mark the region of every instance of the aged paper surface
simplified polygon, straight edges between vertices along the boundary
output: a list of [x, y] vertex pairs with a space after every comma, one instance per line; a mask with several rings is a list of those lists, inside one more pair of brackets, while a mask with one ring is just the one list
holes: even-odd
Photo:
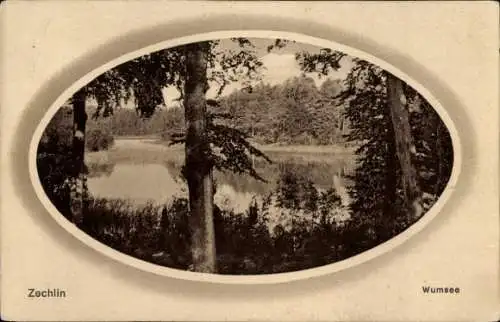
[[[1, 5], [0, 96], [2, 145], [1, 180], [1, 315], [4, 320], [68, 321], [73, 320], [260, 320], [379, 321], [412, 320], [435, 321], [497, 319], [499, 310], [498, 147], [498, 6], [493, 2], [424, 2], [420, 3], [362, 2], [345, 3], [321, 2], [217, 2], [39, 1], [7, 1]], [[286, 283], [263, 285], [231, 285], [180, 280], [145, 272], [107, 257], [82, 243], [56, 223], [35, 195], [28, 172], [28, 150], [35, 128], [57, 97], [86, 74], [117, 57], [164, 40], [212, 31], [248, 29], [287, 31], [330, 40], [364, 51], [403, 71], [435, 96], [455, 124], [461, 145], [460, 174], [449, 198], [439, 214], [421, 231], [399, 246], [367, 262], [327, 275]], [[31, 288], [65, 290], [65, 298], [29, 298]], [[424, 286], [460, 288], [459, 294], [423, 294]]]

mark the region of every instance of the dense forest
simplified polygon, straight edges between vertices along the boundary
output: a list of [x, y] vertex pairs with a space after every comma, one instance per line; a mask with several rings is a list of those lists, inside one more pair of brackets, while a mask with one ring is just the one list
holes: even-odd
[[[344, 105], [335, 97], [342, 89], [342, 84], [340, 80], [327, 79], [318, 87], [312, 78], [304, 76], [299, 76], [286, 80], [280, 84], [274, 85], [266, 84], [261, 82], [250, 89], [246, 88], [233, 91], [230, 95], [221, 98], [219, 113], [227, 114], [227, 122], [233, 127], [245, 132], [256, 142], [263, 144], [291, 144], [324, 145], [346, 142], [344, 137], [348, 132], [348, 121], [344, 115]], [[123, 136], [159, 135], [169, 142], [173, 134], [184, 131], [184, 112], [180, 106], [175, 106], [167, 109], [163, 108], [150, 118], [145, 119], [138, 117], [136, 110], [124, 108], [116, 110], [110, 122], [110, 128], [112, 135]]]
[[[376, 246], [404, 231], [432, 206], [444, 189], [451, 174], [453, 162], [452, 142], [445, 125], [425, 98], [395, 76], [362, 59], [351, 58], [352, 65], [346, 77], [340, 80], [327, 78], [318, 88], [313, 79], [301, 74], [274, 86], [260, 82], [214, 100], [205, 98], [209, 78], [225, 83], [235, 71], [244, 70], [248, 76], [258, 72], [259, 60], [249, 48], [251, 43], [248, 39], [234, 38], [241, 51], [219, 50], [218, 41], [192, 44], [143, 56], [110, 70], [73, 95], [66, 107], [60, 110], [47, 127], [38, 149], [38, 172], [46, 193], [63, 215], [88, 234], [107, 245], [137, 258], [174, 268], [222, 274], [256, 274], [286, 272], [319, 266], [345, 259]], [[158, 157], [179, 177], [188, 192], [164, 205], [148, 205], [138, 208], [125, 199], [112, 200], [91, 196], [87, 186], [89, 170], [85, 161], [85, 154], [112, 147], [114, 136], [156, 135], [170, 144], [183, 144], [180, 162], [171, 159], [174, 149]], [[327, 171], [333, 158], [344, 157], [340, 149], [323, 155], [320, 162], [303, 153], [297, 160], [279, 160], [272, 182], [258, 171], [260, 165], [273, 162], [267, 154], [255, 147], [254, 143], [273, 145], [331, 146], [339, 144], [355, 148], [356, 161], [350, 174], [339, 173], [348, 184], [319, 187], [313, 178], [318, 175], [337, 177]], [[214, 197], [220, 187], [220, 173], [230, 173], [268, 184], [272, 189], [255, 197], [243, 212], [227, 208]], [[295, 57], [302, 71], [326, 76], [340, 67], [346, 54], [328, 49], [315, 52], [297, 52]], [[178, 107], [163, 108], [162, 87], [176, 85], [183, 97]], [[117, 108], [122, 101], [133, 100], [137, 109]], [[222, 74], [212, 72], [217, 62], [226, 68]], [[278, 39], [270, 47], [282, 47], [288, 44]], [[89, 106], [89, 97], [98, 102], [96, 107]], [[285, 217], [286, 221], [269, 223]]]

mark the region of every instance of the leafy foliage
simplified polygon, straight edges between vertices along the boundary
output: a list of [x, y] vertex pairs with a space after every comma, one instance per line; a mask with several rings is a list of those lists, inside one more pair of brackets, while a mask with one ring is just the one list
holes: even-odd
[[[244, 212], [238, 213], [215, 206], [214, 216], [219, 274], [266, 274], [300, 270], [330, 263], [344, 258], [348, 251], [347, 247], [339, 247], [338, 240], [348, 232], [347, 226], [336, 223], [332, 209], [339, 208], [339, 198], [334, 190], [311, 193], [304, 193], [294, 196], [300, 205], [309, 205], [315, 215], [307, 217], [299, 216], [290, 221], [277, 224], [273, 230], [268, 227], [275, 196], [285, 189], [290, 189], [282, 186], [286, 180], [280, 180], [276, 191], [260, 201], [255, 199]], [[191, 264], [189, 245], [190, 230], [187, 224], [188, 208], [188, 199], [178, 198], [165, 205], [148, 204], [138, 207], [124, 200], [90, 199], [88, 212], [82, 229], [91, 236], [111, 247], [135, 257], [164, 266], [180, 269], [187, 269]], [[281, 208], [282, 218], [288, 218], [288, 209]], [[296, 179], [296, 190], [304, 188], [298, 183], [306, 178]], [[289, 176], [294, 176], [290, 171]], [[308, 190], [315, 189], [311, 186]]]
[[207, 157], [208, 162], [212, 163], [215, 168], [223, 171], [227, 170], [241, 174], [245, 173], [259, 180], [266, 181], [256, 171], [249, 156], [255, 156], [263, 159], [270, 163], [272, 162], [265, 154], [250, 144], [247, 139], [249, 137], [241, 131], [222, 124], [216, 124], [214, 120], [214, 115], [209, 115], [208, 137], [212, 148]]
[[94, 152], [102, 150], [106, 150], [112, 146], [114, 141], [113, 137], [110, 133], [109, 129], [105, 128], [92, 128], [87, 131], [86, 139], [85, 143], [88, 150]]
[[147, 118], [151, 117], [158, 108], [164, 105], [163, 88], [168, 85], [172, 85], [182, 89], [185, 58], [183, 47], [177, 47], [166, 50], [157, 51], [140, 57], [116, 67], [115, 70], [121, 77], [127, 86], [126, 90], [132, 93], [137, 111], [143, 117]]
[[[68, 107], [64, 107], [57, 111], [45, 130], [39, 143], [37, 153], [37, 166], [38, 174], [47, 195], [57, 208], [65, 215], [69, 216], [70, 212], [69, 208], [70, 202], [70, 186], [68, 186], [68, 181], [71, 174], [78, 173], [75, 169], [74, 157], [72, 153], [73, 123], [73, 110]], [[114, 139], [104, 121], [93, 120], [88, 123], [87, 132], [86, 149], [89, 151], [96, 151], [105, 150], [112, 146]]]
[[294, 41], [283, 39], [277, 38], [279, 39], [275, 39], [273, 43], [267, 46], [267, 51], [270, 52], [275, 49], [280, 49], [286, 47], [288, 44], [293, 43], [294, 43]]
[[[276, 190], [261, 200], [255, 199], [243, 213], [214, 207], [217, 250], [220, 274], [249, 274], [283, 272], [308, 268], [344, 259], [374, 246], [401, 232], [415, 221], [403, 206], [401, 171], [396, 155], [395, 138], [387, 101], [386, 72], [362, 59], [352, 59], [352, 68], [345, 80], [327, 80], [318, 89], [312, 79], [304, 76], [292, 78], [279, 85], [260, 84], [236, 91], [227, 97], [206, 101], [208, 106], [205, 160], [209, 166], [219, 170], [248, 175], [263, 182], [267, 179], [256, 171], [255, 162], [271, 160], [250, 142], [290, 144], [327, 144], [346, 142], [356, 145], [358, 161], [349, 191], [352, 202], [346, 210], [336, 189], [320, 189], [306, 176], [292, 166], [281, 166]], [[96, 100], [95, 119], [88, 122], [87, 149], [93, 151], [108, 148], [112, 143], [111, 133], [122, 135], [159, 133], [173, 143], [183, 143], [185, 139], [184, 117], [182, 108], [186, 47], [182, 46], [139, 57], [99, 76], [84, 89], [87, 97]], [[114, 248], [136, 257], [170, 267], [185, 269], [192, 263], [189, 251], [188, 200], [181, 198], [161, 207], [150, 204], [139, 209], [122, 200], [89, 199], [83, 229], [93, 237]], [[428, 210], [443, 190], [451, 173], [453, 154], [451, 140], [445, 126], [430, 105], [411, 87], [405, 85], [404, 89], [415, 145], [414, 158], [420, 187], [424, 194], [421, 205]], [[37, 166], [45, 191], [56, 207], [65, 215], [70, 214], [67, 178], [69, 173], [74, 173], [70, 154], [72, 133], [71, 111], [63, 108], [48, 125], [38, 149]], [[218, 95], [232, 82], [245, 78], [249, 83], [258, 79], [262, 65], [256, 57], [252, 43], [246, 38], [234, 38], [240, 50], [223, 51], [218, 47], [219, 41], [208, 41], [208, 82], [217, 88]], [[295, 56], [304, 71], [326, 75], [341, 67], [346, 55], [324, 48], [319, 54], [299, 53]], [[178, 107], [164, 110], [163, 91], [167, 86], [176, 86], [181, 93]], [[121, 103], [134, 98], [137, 111], [115, 110]], [[276, 223], [271, 231], [269, 223], [278, 208], [279, 216], [291, 219], [286, 223]], [[267, 49], [282, 48], [288, 41], [278, 39]], [[350, 218], [341, 222], [334, 218], [348, 212]], [[113, 119], [104, 121], [97, 117], [114, 114]]]
[[[150, 118], [157, 109], [164, 105], [163, 89], [169, 86], [175, 86], [182, 95], [177, 99], [182, 103], [184, 86], [186, 77], [186, 51], [190, 49], [189, 45], [184, 45], [151, 53], [122, 64], [98, 77], [95, 81], [87, 86], [86, 93], [97, 100], [99, 106], [93, 116], [98, 117], [103, 107], [105, 116], [113, 112], [112, 103], [118, 105], [120, 101], [127, 100], [133, 96], [138, 113], [145, 118]], [[232, 82], [245, 79], [249, 82], [259, 78], [262, 64], [256, 55], [251, 42], [243, 37], [230, 39], [239, 45], [239, 50], [227, 50], [217, 47], [220, 41], [215, 40], [202, 43], [208, 54], [207, 84], [218, 84], [217, 96], [221, 94], [225, 87]], [[206, 116], [209, 123], [208, 136], [212, 146], [216, 146], [215, 150], [206, 151], [206, 164], [211, 164], [218, 169], [224, 169], [241, 173], [246, 173], [261, 179], [251, 165], [250, 155], [266, 158], [264, 154], [254, 147], [246, 140], [247, 136], [242, 132], [225, 125], [214, 123], [216, 114], [211, 114]], [[175, 143], [181, 143], [185, 140], [183, 132], [171, 130], [179, 125], [170, 123], [165, 124], [168, 129], [165, 134]], [[97, 136], [91, 136], [95, 142]], [[94, 150], [94, 141], [92, 146]]]
[[337, 100], [329, 99], [333, 94], [341, 90], [341, 84], [337, 81], [325, 81], [318, 90], [312, 78], [302, 76], [289, 79], [280, 84], [273, 86], [261, 83], [254, 86], [251, 93], [244, 90], [235, 91], [221, 101], [221, 110], [231, 116], [226, 120], [228, 124], [246, 133], [255, 141], [266, 144], [272, 143], [287, 144], [304, 144], [308, 145], [321, 144], [333, 144], [343, 142], [342, 134], [348, 132], [347, 127], [342, 117], [341, 112], [343, 108]]
[[[254, 142], [265, 144], [276, 143], [282, 145], [300, 144], [307, 145], [323, 145], [345, 143], [344, 135], [349, 132], [349, 124], [344, 115], [345, 106], [335, 96], [343, 89], [340, 80], [327, 80], [318, 88], [311, 78], [303, 77], [287, 79], [282, 83], [277, 85], [259, 84], [255, 85], [251, 93], [244, 89], [238, 90], [227, 96], [217, 100], [218, 107], [211, 106], [213, 115], [209, 116], [215, 123], [240, 131], [241, 135]], [[159, 135], [166, 141], [183, 142], [185, 128], [184, 123], [184, 114], [181, 106], [176, 106], [166, 109], [160, 109], [150, 118], [139, 118], [132, 109], [122, 109], [115, 111], [110, 121], [112, 133], [116, 135]]]
[[324, 76], [328, 75], [332, 71], [336, 71], [341, 67], [340, 63], [342, 59], [347, 56], [345, 53], [338, 51], [333, 50], [329, 48], [323, 48], [320, 52], [316, 54], [312, 54], [308, 52], [299, 52], [296, 54], [296, 58], [299, 63], [304, 71], [309, 72], [319, 72], [319, 74]]
[[319, 198], [319, 194], [312, 181], [306, 175], [297, 174], [295, 167], [291, 166], [286, 166], [281, 171], [280, 180], [279, 178], [276, 200], [277, 198], [277, 205], [282, 208], [296, 210], [305, 210], [311, 212], [318, 210], [318, 206], [317, 203]]
[[107, 71], [99, 76], [83, 88], [81, 89], [87, 99], [94, 99], [97, 103], [97, 108], [89, 114], [95, 119], [102, 115], [102, 116], [106, 117], [113, 114], [114, 108], [119, 105], [122, 101], [126, 101], [130, 99], [130, 93], [127, 87], [127, 83], [116, 69], [112, 69]]
[[68, 187], [64, 184], [69, 174], [73, 172], [72, 155], [69, 153], [72, 142], [72, 131], [71, 110], [65, 109], [61, 109], [54, 116], [48, 125], [39, 143], [37, 153], [37, 169], [40, 180], [45, 192], [56, 208], [58, 208], [64, 216], [69, 216], [70, 212], [69, 205], [70, 204]]
[[[339, 100], [345, 107], [344, 113], [350, 122], [350, 131], [347, 135], [347, 140], [360, 144], [355, 154], [359, 155], [357, 168], [352, 178], [354, 184], [350, 191], [353, 201], [350, 207], [352, 212], [351, 226], [364, 237], [357, 241], [352, 239], [352, 247], [366, 249], [386, 240], [404, 230], [416, 220], [403, 205], [401, 181], [401, 170], [397, 159], [395, 145], [395, 135], [390, 116], [390, 108], [387, 101], [386, 73], [382, 69], [366, 61], [359, 59], [352, 59], [353, 66], [345, 80], [343, 90], [331, 99]], [[416, 149], [412, 156], [416, 165], [420, 183], [426, 201], [421, 200], [423, 208], [428, 209], [437, 198], [444, 188], [446, 179], [450, 176], [453, 159], [451, 139], [438, 115], [415, 90], [406, 85], [404, 89], [410, 116], [411, 133], [415, 140]], [[304, 71], [315, 71], [324, 75], [340, 67], [344, 54], [324, 49], [322, 53], [315, 55], [306, 53], [298, 54], [297, 58]], [[359, 240], [366, 241], [361, 244]]]
[[[272, 162], [265, 154], [251, 144], [248, 140], [248, 135], [239, 130], [217, 122], [218, 120], [228, 118], [228, 115], [224, 113], [216, 113], [210, 112], [206, 114], [207, 126], [207, 137], [208, 147], [205, 153], [205, 162], [216, 169], [222, 171], [230, 171], [240, 174], [247, 174], [257, 179], [265, 182], [265, 179], [260, 176], [255, 169], [251, 157], [254, 156], [263, 159], [270, 163]], [[172, 135], [171, 140], [171, 144], [185, 143], [185, 134], [181, 132]], [[211, 104], [218, 106], [218, 102], [212, 101]]]

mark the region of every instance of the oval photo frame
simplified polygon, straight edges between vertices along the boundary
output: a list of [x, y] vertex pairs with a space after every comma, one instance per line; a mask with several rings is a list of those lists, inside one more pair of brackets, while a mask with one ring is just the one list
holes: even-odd
[[[397, 68], [380, 59], [360, 50], [328, 40], [291, 32], [254, 30], [234, 30], [204, 33], [167, 40], [132, 52], [119, 57], [95, 69], [81, 78], [71, 86], [64, 91], [50, 107], [43, 118], [39, 123], [32, 138], [29, 151], [29, 171], [31, 180], [39, 199], [56, 222], [77, 239], [106, 256], [124, 264], [146, 272], [167, 277], [184, 280], [225, 284], [271, 284], [288, 282], [327, 275], [359, 265], [390, 251], [411, 238], [425, 227], [435, 218], [449, 198], [457, 181], [461, 167], [462, 154], [460, 140], [455, 126], [447, 112], [427, 89]], [[453, 150], [453, 165], [451, 175], [444, 190], [437, 200], [425, 214], [401, 233], [382, 243], [372, 248], [348, 258], [331, 264], [293, 272], [257, 275], [224, 275], [190, 272], [157, 265], [133, 257], [120, 252], [91, 237], [71, 223], [59, 212], [45, 193], [38, 175], [36, 159], [38, 145], [45, 129], [58, 110], [75, 92], [106, 71], [140, 56], [156, 51], [196, 42], [233, 37], [264, 38], [270, 39], [275, 38], [290, 40], [325, 48], [331, 48], [365, 60], [389, 72], [403, 81], [414, 89], [427, 100], [445, 125], [451, 137]]]

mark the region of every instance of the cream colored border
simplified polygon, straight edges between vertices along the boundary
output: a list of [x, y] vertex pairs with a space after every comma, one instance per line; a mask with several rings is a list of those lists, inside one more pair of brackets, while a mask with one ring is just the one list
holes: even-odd
[[[109, 62], [95, 69], [81, 78], [67, 89], [59, 97], [52, 105], [37, 127], [30, 145], [29, 158], [29, 168], [31, 181], [39, 198], [56, 222], [82, 242], [105, 255], [125, 264], [149, 273], [186, 280], [230, 284], [268, 284], [281, 283], [328, 275], [364, 263], [391, 250], [404, 242], [420, 231], [434, 219], [450, 196], [457, 182], [462, 163], [462, 148], [457, 130], [446, 110], [434, 96], [427, 89], [400, 70], [381, 59], [360, 50], [328, 40], [291, 32], [252, 30], [233, 30], [212, 32], [171, 39], [131, 52]], [[395, 75], [417, 90], [436, 110], [446, 125], [452, 138], [454, 150], [454, 166], [448, 185], [436, 203], [422, 218], [399, 235], [386, 242], [360, 254], [336, 263], [316, 268], [296, 272], [267, 275], [239, 276], [219, 275], [189, 272], [163, 267], [146, 262], [121, 253], [99, 242], [75, 227], [60, 214], [45, 194], [38, 178], [36, 167], [36, 148], [45, 128], [55, 113], [73, 93], [107, 70], [127, 61], [151, 52], [193, 42], [230, 37], [282, 38], [338, 50], [355, 57], [359, 57], [375, 64]]]

